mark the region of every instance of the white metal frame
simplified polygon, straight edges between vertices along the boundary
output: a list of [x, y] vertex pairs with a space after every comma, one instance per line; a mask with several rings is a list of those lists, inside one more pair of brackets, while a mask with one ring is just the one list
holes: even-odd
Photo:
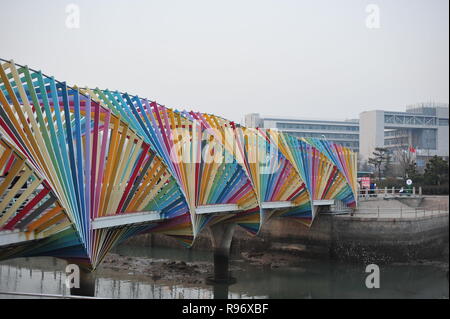
[[196, 211], [195, 209], [196, 214], [200, 215], [204, 214], [223, 213], [236, 213], [243, 210], [236, 204], [215, 204], [211, 205], [203, 205], [196, 207]]
[[110, 216], [106, 216], [97, 218], [92, 221], [92, 229], [98, 229], [114, 227], [126, 225], [137, 224], [151, 222], [156, 222], [162, 220], [160, 212], [154, 211], [147, 211], [149, 212], [127, 213]]

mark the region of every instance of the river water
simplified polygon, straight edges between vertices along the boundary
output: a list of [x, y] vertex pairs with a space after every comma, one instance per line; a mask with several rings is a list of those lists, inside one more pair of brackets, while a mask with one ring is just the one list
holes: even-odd
[[[234, 256], [230, 264], [238, 266], [241, 270], [232, 273], [238, 282], [228, 287], [228, 299], [239, 298], [449, 298], [448, 261], [422, 262], [411, 264], [380, 265], [380, 289], [368, 289], [365, 284], [367, 274], [364, 265], [348, 264], [332, 261], [317, 260], [301, 262], [297, 267], [282, 267], [274, 269], [249, 264], [238, 256]], [[214, 298], [214, 288], [205, 284], [171, 284], [154, 282], [150, 277], [136, 276], [126, 270], [110, 272], [99, 269], [96, 274], [95, 285], [95, 296], [105, 298], [150, 298], [154, 299], [169, 298]], [[65, 262], [49, 257], [39, 257], [0, 262], [0, 292], [26, 292], [31, 293], [68, 295], [69, 291], [65, 286]], [[116, 249], [115, 253], [126, 256], [151, 258], [190, 262], [195, 261], [211, 261], [211, 254], [206, 252], [169, 248], [147, 248], [126, 245]], [[0, 298], [19, 298], [19, 296], [0, 294]]]

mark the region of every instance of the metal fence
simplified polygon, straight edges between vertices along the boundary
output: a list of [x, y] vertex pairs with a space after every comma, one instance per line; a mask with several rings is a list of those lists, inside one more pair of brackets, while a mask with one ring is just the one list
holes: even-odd
[[375, 197], [405, 197], [418, 196], [422, 196], [422, 187], [412, 187], [412, 189], [402, 188], [398, 189], [393, 187], [392, 188], [384, 187], [386, 188], [366, 189], [360, 189], [358, 192], [358, 199], [367, 199]]
[[415, 208], [406, 208], [402, 207], [396, 208], [376, 207], [370, 208], [364, 208], [350, 212], [350, 216], [360, 217], [377, 218], [414, 218], [431, 217], [435, 217], [441, 215], [449, 214], [449, 210], [448, 205], [443, 205], [435, 208], [423, 208], [419, 207]]

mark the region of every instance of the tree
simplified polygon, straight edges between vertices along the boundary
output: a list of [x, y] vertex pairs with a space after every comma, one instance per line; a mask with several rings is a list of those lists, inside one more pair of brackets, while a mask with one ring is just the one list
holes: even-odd
[[390, 160], [390, 156], [389, 152], [387, 148], [377, 147], [376, 147], [372, 157], [368, 159], [369, 164], [373, 165], [376, 171], [378, 171], [378, 179], [381, 180], [381, 172], [383, 165], [383, 163], [389, 162]]
[[370, 170], [370, 168], [367, 161], [363, 161], [359, 162], [359, 171], [363, 171], [366, 172]]
[[408, 150], [404, 149], [399, 149], [396, 154], [396, 157], [398, 160], [399, 165], [400, 169], [400, 173], [402, 174], [403, 178], [410, 178], [417, 175], [417, 169], [414, 154]]
[[369, 170], [369, 166], [366, 160], [362, 157], [360, 153], [358, 153], [357, 157], [358, 171], [367, 171]]
[[417, 166], [415, 162], [411, 162], [413, 163], [409, 163], [404, 169], [404, 178], [413, 178], [419, 175], [417, 171]]
[[449, 171], [449, 166], [447, 161], [442, 158], [435, 155], [427, 162], [426, 167], [424, 173], [424, 177], [426, 182], [431, 185], [441, 185], [448, 182], [449, 174], [448, 169]]
[[394, 175], [394, 171], [390, 154], [388, 153], [385, 161], [383, 173], [385, 177], [391, 177]]

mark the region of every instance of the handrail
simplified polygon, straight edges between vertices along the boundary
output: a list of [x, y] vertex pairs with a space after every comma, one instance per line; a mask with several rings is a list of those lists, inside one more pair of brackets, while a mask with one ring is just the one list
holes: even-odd
[[417, 187], [419, 188], [413, 187], [411, 189], [405, 188], [407, 187], [401, 188], [397, 188], [391, 187], [393, 188], [384, 187], [386, 188], [364, 189], [358, 189], [357, 193], [359, 198], [378, 197], [378, 195], [384, 195], [385, 197], [395, 195], [393, 196], [397, 196], [408, 195], [406, 196], [415, 195], [422, 196], [422, 188], [421, 186]]
[[353, 211], [349, 213], [350, 216], [359, 217], [363, 216], [366, 217], [384, 217], [388, 216], [392, 218], [406, 218], [433, 217], [433, 216], [449, 214], [449, 208], [447, 204], [442, 206], [438, 205], [438, 208], [428, 208], [416, 207], [417, 208], [411, 207], [406, 208], [400, 207], [389, 208], [383, 207], [372, 207], [353, 210]]

